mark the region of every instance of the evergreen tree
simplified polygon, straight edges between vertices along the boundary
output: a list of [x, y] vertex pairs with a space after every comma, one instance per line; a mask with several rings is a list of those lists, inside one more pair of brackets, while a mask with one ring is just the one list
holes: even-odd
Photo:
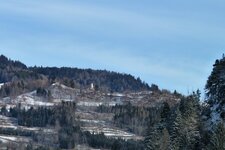
[[170, 145], [170, 136], [168, 131], [165, 127], [162, 131], [162, 136], [160, 142], [160, 148], [158, 149], [163, 150], [168, 150]]
[[149, 128], [147, 134], [147, 135], [144, 141], [145, 145], [145, 149], [148, 150], [160, 150], [160, 140], [161, 136], [160, 133], [160, 129], [158, 125], [156, 125], [154, 126]]
[[180, 132], [181, 132], [182, 144], [181, 142], [182, 148], [183, 149], [196, 149], [199, 147], [200, 141], [200, 117], [199, 102], [198, 104], [199, 99], [197, 97], [195, 93], [193, 93], [193, 95], [186, 97], [188, 98], [183, 98], [181, 102], [180, 109], [182, 116], [182, 128]]
[[224, 57], [220, 60], [216, 60], [215, 64], [213, 66], [213, 70], [207, 81], [206, 88], [206, 95], [207, 93], [209, 103], [216, 102], [221, 102], [225, 100], [225, 59]]
[[[219, 60], [216, 60], [215, 64], [213, 66], [213, 70], [210, 76], [209, 77], [205, 89], [206, 87], [207, 102], [209, 106], [207, 111], [205, 111], [205, 112], [209, 111], [208, 116], [212, 124], [215, 125], [219, 122], [222, 121], [224, 122], [225, 116], [224, 118], [225, 111], [224, 106], [225, 108], [225, 58], [223, 54], [223, 58]], [[215, 115], [216, 113], [219, 117], [216, 118], [216, 121], [215, 119]]]
[[166, 101], [165, 103], [164, 101], [163, 106], [161, 114], [161, 120], [162, 118], [161, 122], [163, 122], [167, 120], [170, 114], [170, 107], [168, 103]]
[[179, 150], [181, 146], [181, 139], [180, 134], [181, 136], [181, 129], [183, 125], [182, 122], [182, 118], [181, 113], [179, 109], [179, 108], [178, 106], [175, 110], [175, 111], [171, 116], [171, 122], [169, 126], [170, 132], [170, 137], [171, 141], [169, 149], [174, 150]]
[[219, 123], [216, 128], [211, 137], [209, 148], [209, 149], [218, 150], [224, 150], [225, 148], [225, 128], [223, 123]]
[[148, 150], [167, 150], [169, 148], [170, 142], [170, 136], [168, 130], [162, 126], [160, 125], [162, 124], [157, 124], [159, 125], [156, 125], [149, 130], [148, 135], [145, 139], [145, 149]]

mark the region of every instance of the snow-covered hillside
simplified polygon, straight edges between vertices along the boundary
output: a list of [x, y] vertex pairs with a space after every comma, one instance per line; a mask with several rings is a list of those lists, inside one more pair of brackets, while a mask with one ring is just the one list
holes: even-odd
[[[175, 96], [169, 93], [155, 93], [151, 91], [146, 91], [135, 93], [128, 92], [124, 93], [105, 93], [100, 91], [96, 91], [92, 89], [81, 89], [71, 88], [59, 83], [54, 83], [45, 90], [52, 94], [48, 97], [38, 95], [36, 90], [19, 95], [15, 97], [5, 97], [0, 100], [0, 108], [6, 107], [8, 111], [12, 108], [17, 107], [27, 110], [31, 108], [36, 109], [39, 107], [53, 108], [58, 105], [63, 101], [68, 102], [75, 102], [77, 107], [75, 114], [76, 114], [76, 121], [80, 123], [82, 132], [88, 131], [93, 134], [99, 134], [103, 133], [106, 137], [115, 139], [134, 140], [143, 140], [144, 137], [131, 132], [126, 129], [115, 126], [113, 121], [114, 113], [101, 113], [95, 110], [100, 106], [111, 107], [118, 105], [122, 105], [131, 104], [135, 106], [146, 106], [153, 107], [159, 103], [167, 101], [172, 106], [180, 101]], [[57, 134], [57, 128], [42, 127], [29, 127], [19, 126], [17, 119], [0, 115], [0, 128], [10, 130], [31, 132], [39, 135], [46, 134], [53, 137]], [[7, 143], [8, 142], [29, 142], [33, 140], [31, 138], [16, 136], [0, 135], [0, 141]]]

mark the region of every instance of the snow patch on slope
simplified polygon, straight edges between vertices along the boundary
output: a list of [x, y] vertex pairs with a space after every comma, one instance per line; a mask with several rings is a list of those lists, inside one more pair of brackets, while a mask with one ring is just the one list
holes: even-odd
[[0, 135], [0, 139], [3, 139], [5, 141], [9, 141], [7, 140], [12, 141], [16, 141], [18, 139], [16, 137], [8, 136], [6, 136]]
[[212, 130], [214, 127], [216, 125], [220, 122], [222, 121], [221, 114], [221, 107], [220, 109], [221, 105], [216, 103], [214, 104], [210, 107], [210, 116], [206, 121], [206, 126], [207, 130]]
[[23, 104], [25, 106], [49, 106], [47, 107], [51, 106], [54, 106], [54, 103], [41, 101], [34, 99], [36, 98], [30, 95], [25, 95], [27, 94], [19, 96], [16, 98], [16, 102], [19, 103]]
[[0, 83], [0, 88], [1, 90], [2, 86], [4, 86], [5, 83]]
[[116, 102], [95, 102], [85, 101], [81, 101], [77, 103], [77, 106], [81, 106], [94, 107], [103, 106], [101, 105], [110, 106], [115, 106], [116, 104]]
[[13, 142], [17, 142], [15, 143], [20, 142], [24, 142], [28, 143], [30, 141], [29, 138], [22, 137], [16, 136], [12, 136], [0, 135], [0, 141], [4, 143]]
[[41, 97], [37, 97], [36, 95], [36, 91], [31, 92], [27, 93], [17, 96], [16, 98], [14, 98], [6, 97], [2, 99], [1, 98], [0, 104], [0, 108], [4, 106], [5, 106], [8, 111], [9, 111], [10, 108], [14, 108], [15, 107], [19, 104], [20, 104], [21, 108], [25, 108], [26, 110], [32, 107], [41, 107], [39, 106], [51, 107], [55, 105], [55, 103], [51, 102], [47, 101], [49, 100], [44, 99], [44, 101]]

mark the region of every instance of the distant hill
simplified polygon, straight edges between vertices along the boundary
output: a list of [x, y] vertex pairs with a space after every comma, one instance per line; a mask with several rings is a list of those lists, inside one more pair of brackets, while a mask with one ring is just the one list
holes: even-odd
[[73, 80], [74, 84], [83, 87], [87, 87], [91, 85], [93, 83], [95, 87], [95, 88], [103, 90], [105, 90], [113, 92], [136, 91], [149, 90], [150, 88], [147, 83], [142, 82], [140, 78], [136, 78], [131, 75], [127, 74], [124, 74], [102, 70], [83, 69], [64, 67], [60, 68], [54, 67], [45, 67], [47, 68], [41, 67], [33, 67], [28, 69], [32, 70], [35, 73], [45, 75], [54, 80], [59, 79], [57, 80], [62, 79], [67, 80], [65, 79]]
[[[59, 68], [55, 67], [28, 67], [20, 61], [15, 61], [10, 59], [3, 55], [0, 55], [0, 83], [9, 83], [20, 84], [24, 85], [22, 90], [30, 90], [35, 88], [38, 86], [46, 86], [54, 82], [60, 82], [70, 87], [74, 87], [82, 89], [83, 88], [87, 88], [93, 85], [96, 90], [102, 90], [110, 92], [138, 91], [149, 90], [150, 88], [148, 84], [143, 82], [140, 78], [136, 78], [133, 76], [128, 74], [124, 74], [102, 70], [82, 69], [66, 67]], [[21, 86], [17, 87], [18, 90]], [[33, 83], [34, 87], [31, 87]], [[7, 93], [3, 95], [8, 95]]]
[[1, 55], [0, 58], [0, 83], [11, 82], [9, 81], [15, 80], [29, 78], [37, 78], [38, 76], [28, 69], [27, 66], [19, 61], [14, 61], [9, 59], [3, 55]]

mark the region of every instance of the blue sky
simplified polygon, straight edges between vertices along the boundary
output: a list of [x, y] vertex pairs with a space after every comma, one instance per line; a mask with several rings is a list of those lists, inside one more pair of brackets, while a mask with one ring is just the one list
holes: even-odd
[[187, 1], [173, 0], [168, 1], [164, 0], [155, 1], [151, 0], [143, 0], [141, 1], [133, 0], [39, 0], [0, 0], [0, 53], [1, 53], [13, 59], [19, 60], [30, 66], [36, 65], [49, 66], [66, 66], [83, 68], [104, 69], [124, 73], [128, 73], [140, 78], [149, 84], [153, 83], [157, 84], [162, 88], [172, 90], [176, 89], [185, 94], [198, 88], [203, 89], [208, 76], [210, 73], [215, 59], [220, 58], [225, 48], [225, 1], [221, 0], [200, 0], [196, 1], [192, 0]]

